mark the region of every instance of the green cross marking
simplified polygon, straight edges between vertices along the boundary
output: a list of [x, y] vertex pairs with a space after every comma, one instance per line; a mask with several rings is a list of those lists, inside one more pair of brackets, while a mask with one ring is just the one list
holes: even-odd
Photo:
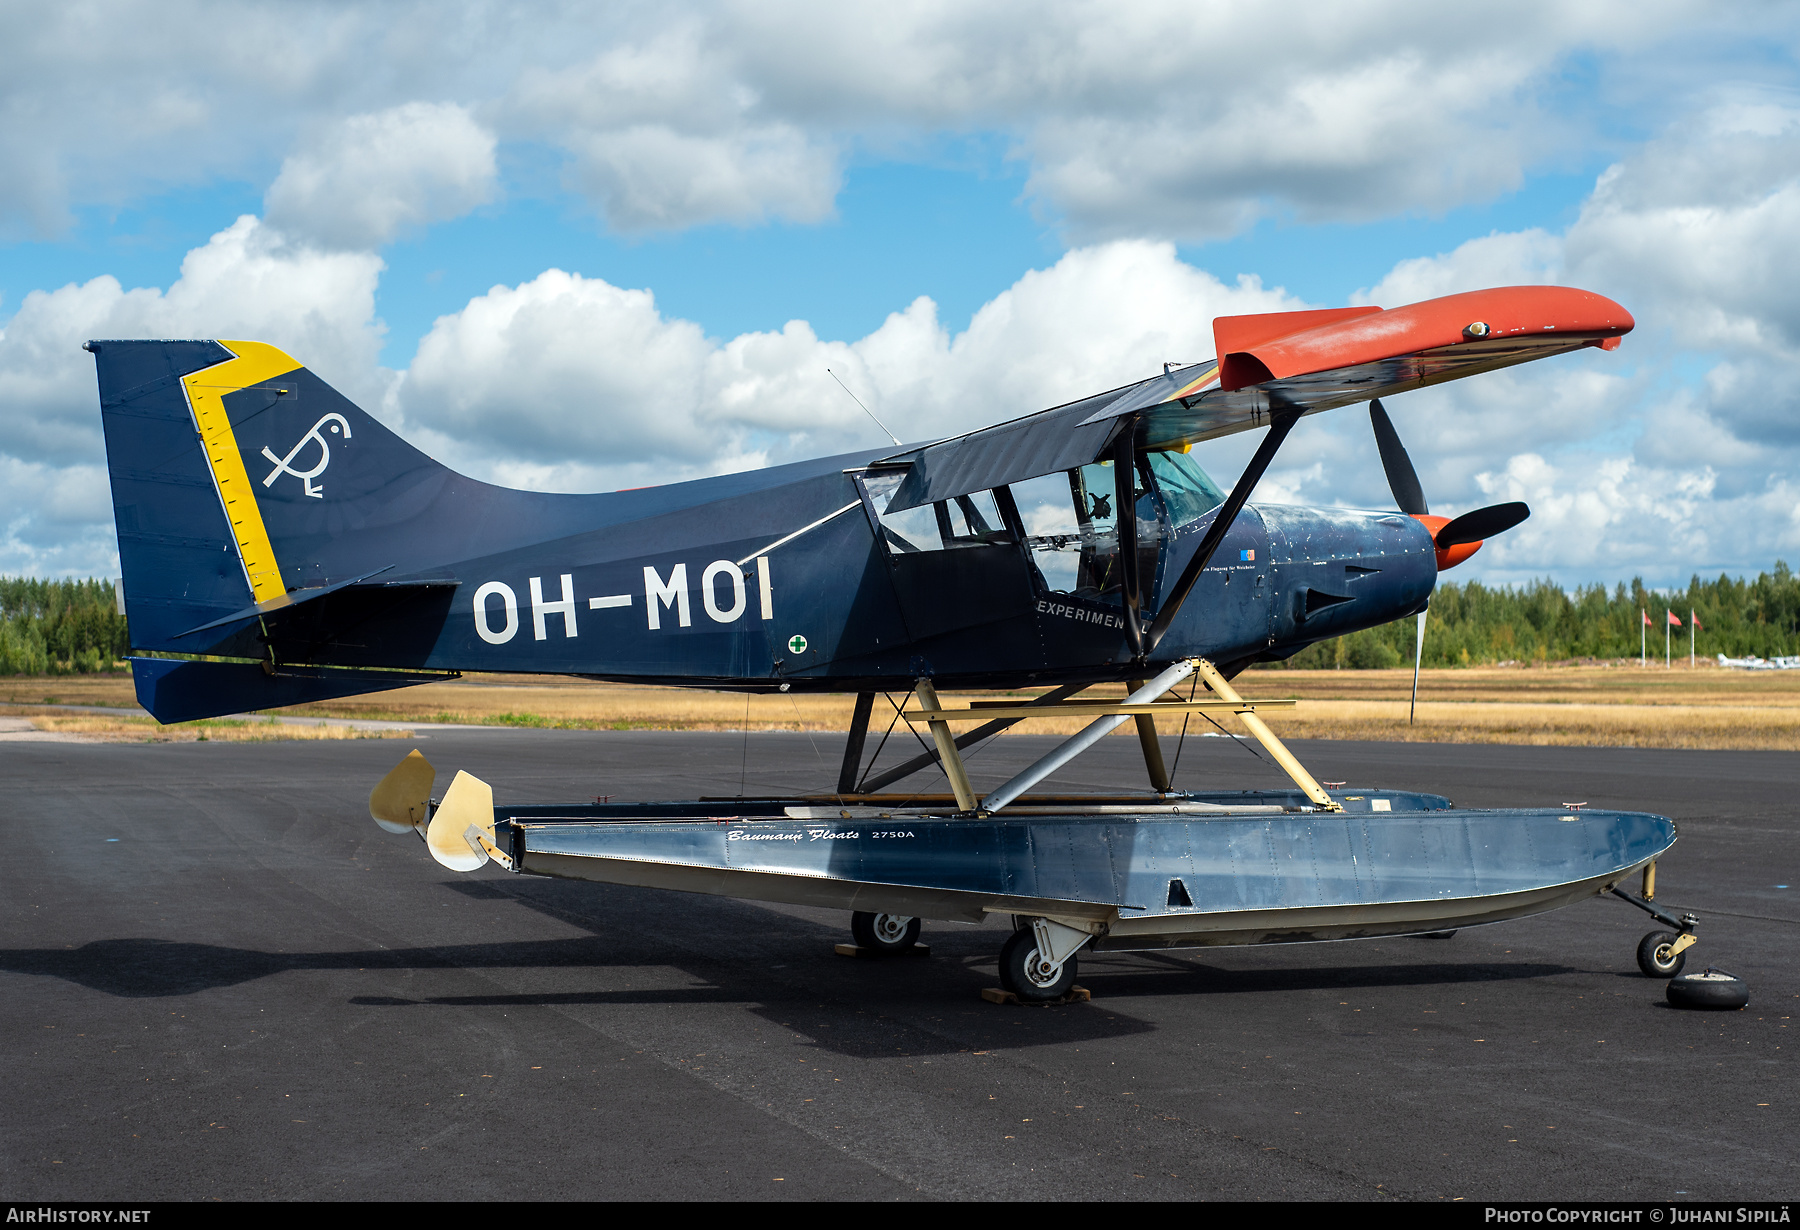
[[808, 642], [804, 636], [796, 634], [790, 638], [787, 644], [788, 649], [795, 654], [802, 654], [807, 650]]

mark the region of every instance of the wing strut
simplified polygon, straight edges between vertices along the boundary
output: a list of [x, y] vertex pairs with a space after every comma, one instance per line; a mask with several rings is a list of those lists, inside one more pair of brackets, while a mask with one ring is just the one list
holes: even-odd
[[1294, 409], [1274, 413], [1270, 428], [1252, 459], [1223, 505], [1219, 509], [1199, 547], [1182, 572], [1144, 638], [1140, 657], [1152, 653], [1173, 622], [1182, 605], [1220, 545], [1288, 434], [1301, 417], [1301, 410]]

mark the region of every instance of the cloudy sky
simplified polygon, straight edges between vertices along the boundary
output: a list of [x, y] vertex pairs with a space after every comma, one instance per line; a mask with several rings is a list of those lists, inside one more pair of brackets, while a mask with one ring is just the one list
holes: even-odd
[[[1485, 285], [1566, 282], [1619, 299], [1640, 322], [1623, 345], [1399, 397], [1389, 405], [1438, 513], [1522, 497], [1536, 515], [1458, 572], [1492, 581], [1685, 580], [1692, 572], [1757, 572], [1800, 552], [1800, 6], [1590, 0], [1491, 7], [1398, 2], [976, 3], [369, 3], [85, 3], [0, 5], [0, 573], [111, 575], [117, 564], [88, 337], [246, 337], [276, 343], [448, 464], [491, 481], [565, 491], [635, 486], [878, 444], [882, 436], [826, 373], [828, 367], [908, 441], [1033, 411], [1210, 355], [1213, 316], [1370, 302], [1388, 307]], [[1258, 492], [1260, 500], [1391, 508], [1364, 413], [1349, 409], [1305, 421]], [[1245, 435], [1204, 448], [1202, 463], [1229, 480], [1255, 444]]]

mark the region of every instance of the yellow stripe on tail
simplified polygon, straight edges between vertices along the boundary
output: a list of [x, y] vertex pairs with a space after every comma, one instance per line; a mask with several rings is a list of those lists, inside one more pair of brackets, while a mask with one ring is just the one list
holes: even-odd
[[222, 340], [219, 344], [233, 352], [235, 358], [184, 377], [182, 383], [255, 599], [259, 603], [286, 593], [272, 545], [224, 405], [225, 396], [292, 372], [303, 366], [276, 347], [256, 342]]

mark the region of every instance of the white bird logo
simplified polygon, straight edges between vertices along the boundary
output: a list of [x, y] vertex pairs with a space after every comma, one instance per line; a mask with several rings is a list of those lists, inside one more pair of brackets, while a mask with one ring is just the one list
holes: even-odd
[[[271, 487], [278, 476], [285, 473], [301, 478], [306, 496], [322, 499], [323, 485], [315, 487], [312, 480], [322, 474], [329, 465], [331, 458], [329, 443], [320, 430], [331, 422], [331, 433], [336, 434], [341, 430], [343, 438], [347, 440], [353, 436], [348, 422], [341, 414], [334, 412], [323, 416], [305, 433], [284, 458], [278, 457], [266, 446], [262, 449], [262, 455], [276, 465], [263, 482], [264, 487]], [[296, 456], [309, 442], [316, 443], [320, 450], [317, 462], [311, 470], [302, 471], [294, 469], [292, 464]]]

